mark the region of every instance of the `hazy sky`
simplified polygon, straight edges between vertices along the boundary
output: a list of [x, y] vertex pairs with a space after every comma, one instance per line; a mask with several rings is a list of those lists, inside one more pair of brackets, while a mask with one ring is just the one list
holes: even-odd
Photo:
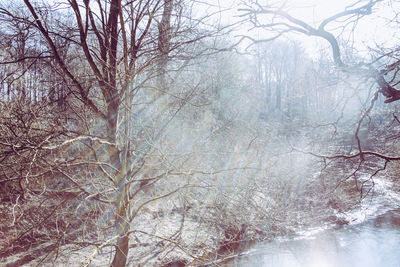
[[[364, 17], [357, 23], [355, 29], [351, 26], [347, 28], [348, 32], [343, 34], [342, 38], [347, 39], [350, 45], [353, 45], [361, 50], [367, 49], [368, 46], [374, 46], [377, 44], [382, 44], [389, 45], [389, 43], [398, 43], [398, 36], [394, 36], [397, 31], [397, 24], [395, 29], [391, 29], [388, 22], [394, 18], [393, 10], [399, 10], [399, 1], [391, 1], [393, 5], [389, 5], [389, 1], [384, 1], [375, 6], [372, 14]], [[310, 23], [315, 22], [317, 23], [326, 18], [344, 10], [347, 5], [358, 1], [344, 0], [294, 0], [292, 6], [299, 6], [299, 8], [292, 8], [296, 15], [305, 19]], [[331, 28], [335, 28], [333, 27], [339, 24], [332, 24]], [[354, 29], [354, 35], [349, 33]], [[300, 6], [305, 6], [305, 8], [300, 8]], [[362, 4], [366, 4], [365, 0]], [[310, 5], [310, 9], [306, 7]]]
[[[398, 38], [393, 34], [399, 30], [389, 28], [387, 22], [394, 17], [393, 10], [400, 10], [400, 1], [384, 1], [375, 6], [372, 14], [361, 19], [357, 24], [355, 28], [347, 27], [348, 32], [343, 33], [341, 37], [345, 41], [361, 50], [365, 50], [369, 46], [376, 46], [374, 45], [384, 43], [386, 44], [398, 42]], [[359, 0], [290, 0], [288, 4], [288, 12], [294, 16], [305, 21], [311, 25], [316, 26], [324, 19], [344, 10], [349, 5]], [[242, 2], [250, 3], [250, 0], [223, 0], [215, 1], [211, 1], [218, 6], [218, 2], [222, 7], [232, 7], [232, 11], [225, 13], [221, 19], [223, 23], [232, 22], [238, 14], [239, 3]], [[315, 47], [316, 42], [323, 46], [328, 44], [316, 37], [308, 37], [298, 35], [294, 38], [298, 38], [305, 47]], [[340, 33], [333, 30], [337, 24], [333, 23], [329, 25], [328, 29], [332, 30], [334, 34]], [[258, 0], [261, 4], [269, 2], [277, 3], [277, 0]], [[244, 25], [240, 32], [242, 34], [248, 31], [248, 25]], [[369, 1], [365, 0], [355, 6], [359, 6]], [[393, 8], [388, 4], [392, 2]], [[354, 30], [354, 34], [349, 33]]]

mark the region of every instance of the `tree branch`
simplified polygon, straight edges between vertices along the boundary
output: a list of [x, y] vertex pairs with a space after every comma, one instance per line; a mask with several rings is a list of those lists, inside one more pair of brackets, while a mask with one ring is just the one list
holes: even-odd
[[45, 28], [42, 23], [35, 10], [31, 4], [29, 0], [24, 0], [25, 4], [28, 8], [35, 20], [36, 26], [42, 34], [46, 40], [53, 54], [56, 61], [65, 75], [72, 80], [75, 87], [77, 87], [84, 103], [84, 104], [101, 117], [101, 118], [106, 119], [105, 114], [101, 112], [95, 104], [88, 96], [89, 92], [85, 89], [83, 87], [76, 78], [69, 70], [65, 63], [61, 57], [55, 44]]

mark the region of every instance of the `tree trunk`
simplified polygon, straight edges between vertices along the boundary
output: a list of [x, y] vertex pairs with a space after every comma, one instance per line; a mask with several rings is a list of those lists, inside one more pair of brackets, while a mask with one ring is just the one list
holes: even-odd
[[[129, 248], [129, 198], [128, 189], [129, 185], [126, 184], [127, 179], [126, 164], [127, 159], [123, 156], [126, 154], [117, 147], [118, 142], [117, 137], [119, 117], [119, 108], [121, 104], [121, 100], [118, 94], [116, 79], [117, 79], [117, 63], [118, 35], [118, 23], [119, 11], [121, 13], [119, 0], [112, 0], [111, 3], [107, 30], [110, 35], [110, 45], [108, 54], [110, 59], [109, 74], [109, 85], [105, 85], [107, 94], [110, 97], [107, 101], [107, 113], [108, 131], [109, 137], [115, 145], [109, 150], [111, 164], [116, 170], [114, 176], [115, 186], [117, 190], [114, 203], [116, 209], [114, 218], [118, 236], [116, 246], [116, 251], [111, 266], [116, 267], [122, 267], [126, 265]], [[126, 146], [122, 146], [123, 150], [126, 150]]]
[[118, 238], [116, 246], [116, 252], [113, 261], [111, 265], [113, 267], [122, 267], [126, 265], [127, 257], [127, 253], [129, 250], [129, 236], [127, 235], [123, 236], [118, 237]]
[[[116, 146], [111, 145], [108, 152], [109, 159], [111, 164], [116, 170], [114, 174], [115, 186], [117, 190], [114, 201], [115, 211], [114, 219], [115, 221], [114, 225], [117, 230], [117, 234], [118, 236], [116, 244], [116, 251], [111, 266], [116, 267], [122, 267], [126, 265], [127, 257], [129, 249], [129, 212], [129, 203], [128, 186], [126, 183], [127, 179], [127, 163], [128, 160], [124, 155], [127, 151], [122, 151]], [[107, 118], [108, 124], [108, 137], [112, 143], [117, 144], [117, 125], [119, 118], [118, 114], [120, 101], [119, 99], [114, 99], [114, 101], [109, 101], [108, 106]], [[127, 146], [123, 146], [123, 150], [128, 149]]]
[[116, 180], [115, 186], [117, 190], [114, 202], [115, 208], [115, 213], [114, 218], [115, 222], [114, 225], [117, 230], [117, 234], [118, 236], [116, 246], [116, 251], [111, 266], [116, 267], [122, 267], [126, 265], [127, 257], [129, 249], [129, 229], [130, 231], [129, 222], [129, 185], [126, 184], [127, 178], [127, 168], [126, 163], [128, 159], [124, 158], [121, 162], [121, 157], [124, 153], [124, 151], [120, 151], [117, 147], [114, 147], [109, 150], [110, 155], [110, 159], [111, 163], [117, 170], [114, 176], [115, 182]]
[[170, 48], [171, 32], [171, 19], [173, 4], [173, 0], [164, 0], [164, 8], [162, 18], [160, 23], [158, 26], [159, 35], [158, 38], [158, 48], [160, 55], [160, 60], [158, 66], [158, 81], [161, 91], [163, 91], [167, 88], [165, 76], [168, 60], [168, 56]]

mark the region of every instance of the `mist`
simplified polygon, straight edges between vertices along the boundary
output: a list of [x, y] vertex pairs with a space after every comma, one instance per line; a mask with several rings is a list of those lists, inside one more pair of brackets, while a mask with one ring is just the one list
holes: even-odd
[[[362, 258], [375, 251], [379, 254], [365, 258], [360, 267], [375, 259], [373, 267], [385, 263], [380, 254], [386, 252], [390, 255], [387, 265], [399, 263], [395, 245], [382, 251], [370, 249], [382, 236], [396, 243], [399, 239], [399, 141], [400, 121], [398, 117], [400, 94], [397, 3], [393, 1], [357, 1], [333, 4], [334, 10], [322, 1], [231, 1], [220, 4], [208, 1], [155, 0], [125, 1], [0, 1], [0, 211], [3, 219], [0, 223], [0, 252], [2, 264], [15, 266], [310, 266], [349, 264], [349, 255]], [[355, 231], [371, 237], [365, 247], [358, 243]], [[347, 245], [353, 242], [360, 246], [354, 250]], [[310, 251], [305, 248], [319, 246], [320, 250]]]

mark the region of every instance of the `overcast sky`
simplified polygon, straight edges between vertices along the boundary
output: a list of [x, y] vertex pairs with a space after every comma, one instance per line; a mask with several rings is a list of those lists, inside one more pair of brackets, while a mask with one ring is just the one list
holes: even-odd
[[[392, 2], [394, 10], [400, 10], [400, 1], [384, 1], [381, 3], [377, 4], [372, 15], [366, 16], [359, 21], [356, 26], [354, 36], [349, 33], [354, 29], [348, 26], [348, 32], [340, 36], [350, 44], [354, 46], [361, 51], [365, 51], [370, 46], [375, 46], [375, 44], [386, 44], [398, 42], [398, 37], [394, 33], [398, 31], [397, 27], [391, 30], [387, 22], [395, 16], [389, 3]], [[298, 18], [303, 20], [312, 25], [316, 26], [324, 19], [344, 10], [349, 5], [359, 0], [292, 0], [287, 4], [289, 13]], [[226, 24], [233, 21], [238, 14], [239, 3], [242, 2], [250, 3], [250, 0], [210, 0], [213, 4], [221, 6], [221, 10], [229, 6], [233, 9], [229, 12], [224, 12], [221, 19], [222, 23]], [[308, 37], [298, 35], [285, 38], [298, 38], [301, 43], [306, 47], [314, 49], [317, 47], [324, 46], [328, 47], [328, 42], [314, 37]], [[243, 24], [243, 27], [238, 34], [246, 34], [250, 25]], [[278, 0], [259, 0], [259, 3], [276, 2]], [[329, 30], [334, 28], [335, 24], [330, 24]], [[358, 5], [367, 3], [369, 1], [365, 0]], [[333, 32], [335, 35], [339, 32]], [[264, 33], [257, 33], [262, 35]]]

